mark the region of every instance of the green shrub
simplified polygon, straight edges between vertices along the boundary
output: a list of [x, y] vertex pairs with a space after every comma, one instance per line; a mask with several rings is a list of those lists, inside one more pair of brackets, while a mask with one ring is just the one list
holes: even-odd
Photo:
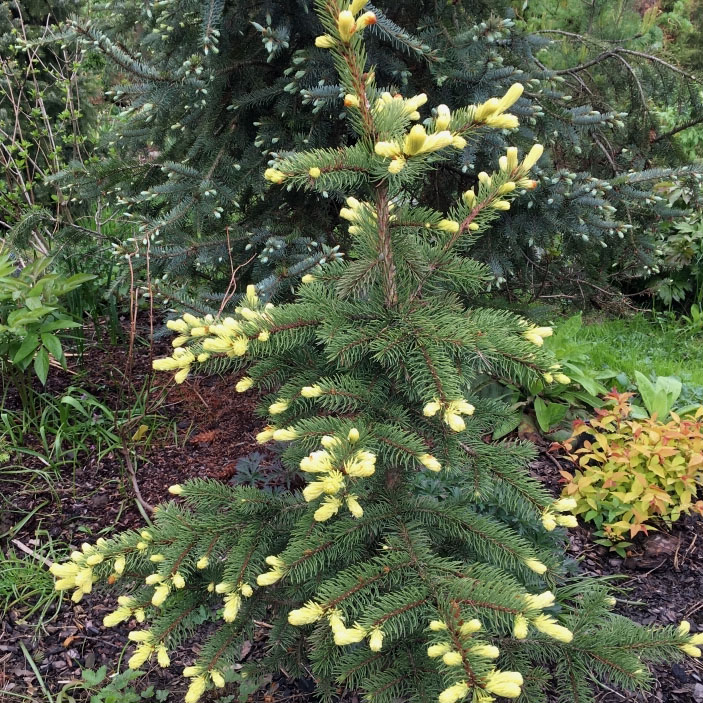
[[144, 671], [136, 671], [129, 669], [114, 676], [109, 676], [105, 665], [96, 670], [84, 669], [81, 673], [81, 681], [72, 681], [64, 685], [57, 698], [57, 703], [74, 703], [78, 699], [90, 700], [90, 703], [142, 703], [146, 701], [153, 701], [162, 702], [168, 700], [170, 691], [163, 689], [156, 689], [152, 686], [140, 692], [134, 689], [133, 682], [144, 675]]
[[695, 210], [678, 221], [661, 225], [654, 241], [656, 257], [653, 270], [659, 275], [654, 276], [651, 283], [654, 287], [657, 298], [667, 306], [693, 299], [699, 303], [703, 300], [703, 211]]
[[65, 356], [59, 332], [81, 324], [64, 315], [62, 308], [62, 298], [94, 276], [87, 274], [78, 274], [68, 277], [46, 271], [52, 262], [49, 257], [41, 257], [24, 265], [8, 254], [0, 254], [0, 367], [4, 377], [9, 378], [17, 389], [25, 406], [29, 403], [29, 384], [26, 373], [31, 365], [42, 385], [46, 383], [50, 365], [50, 356], [65, 367]]
[[[51, 251], [62, 225], [73, 221], [69, 209], [69, 199], [52, 177], [72, 160], [84, 162], [88, 159], [96, 121], [96, 84], [93, 73], [84, 68], [85, 51], [58, 30], [57, 24], [80, 8], [80, 0], [63, 0], [59, 2], [0, 3], [0, 234], [19, 248], [32, 246], [45, 255]], [[74, 202], [71, 207], [74, 217], [79, 209]]]

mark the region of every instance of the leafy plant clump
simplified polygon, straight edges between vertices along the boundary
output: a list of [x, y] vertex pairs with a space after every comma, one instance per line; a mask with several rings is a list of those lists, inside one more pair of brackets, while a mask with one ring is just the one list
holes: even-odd
[[153, 701], [162, 702], [168, 700], [170, 691], [163, 689], [156, 689], [152, 686], [139, 693], [132, 684], [144, 675], [143, 671], [129, 669], [112, 677], [108, 676], [106, 665], [96, 670], [84, 669], [81, 673], [81, 679], [77, 681], [72, 681], [64, 685], [57, 699], [58, 703], [75, 703], [77, 695], [84, 699], [90, 696], [90, 703], [141, 703], [145, 701]]
[[[494, 380], [483, 389], [484, 394], [499, 395], [508, 399], [513, 408], [524, 411], [494, 433], [494, 438], [506, 435], [521, 423], [533, 424], [527, 411], [531, 406], [540, 431], [547, 433], [577, 416], [586, 417], [586, 412], [601, 406], [602, 401], [598, 396], [608, 392], [602, 381], [614, 377], [614, 372], [596, 370], [589, 356], [589, 346], [581, 339], [582, 317], [580, 313], [560, 323], [556, 329], [544, 339], [544, 349], [554, 356], [556, 363], [553, 370], [541, 377], [528, 379], [521, 384], [509, 381], [501, 388], [507, 388], [510, 393], [501, 392], [500, 379]], [[557, 430], [567, 432], [561, 439], [568, 436], [568, 430]]]
[[[587, 423], [580, 421], [576, 423], [573, 437], [565, 443], [570, 458], [580, 467], [572, 474], [563, 470], [562, 475], [568, 481], [562, 495], [577, 501], [573, 513], [597, 525], [600, 544], [612, 545], [622, 553], [631, 543], [624, 540], [656, 528], [657, 521], [669, 524], [678, 520], [680, 516], [693, 510], [703, 514], [703, 501], [695, 499], [703, 478], [703, 407], [699, 408], [692, 418], [680, 417], [672, 411], [669, 422], [661, 422], [656, 416], [633, 420], [629, 401], [633, 394], [612, 392], [607, 397], [610, 407], [595, 411], [597, 416]], [[585, 436], [583, 446], [571, 449], [581, 435]]]
[[50, 355], [65, 368], [65, 355], [58, 332], [81, 325], [64, 314], [61, 306], [63, 297], [94, 276], [87, 274], [76, 274], [68, 277], [57, 273], [47, 273], [52, 260], [48, 257], [41, 257], [25, 265], [15, 260], [8, 254], [0, 253], [0, 372], [17, 387], [24, 407], [28, 407], [30, 386], [25, 374], [31, 365], [41, 384], [46, 384], [50, 363]]
[[[473, 380], [490, 369], [506, 378], [537, 377], [553, 371], [554, 358], [541, 348], [550, 328], [539, 328], [510, 313], [466, 307], [465, 299], [485, 288], [488, 269], [461, 253], [522, 191], [536, 187], [529, 173], [543, 151], [537, 144], [522, 158], [510, 147], [493, 173], [479, 173], [478, 189], [468, 189], [446, 214], [416, 201], [428, 176], [479, 132], [515, 129], [519, 119], [508, 111], [523, 91], [515, 85], [502, 97], [453, 110], [440, 104], [420, 123], [425, 95], [407, 98], [378, 86], [362, 40], [363, 30], [377, 20], [361, 1], [319, 0], [315, 5], [326, 32], [315, 45], [331, 53], [342, 85], [354, 143], [346, 147], [287, 153], [266, 171], [266, 179], [277, 185], [347, 196], [339, 215], [349, 223], [349, 259], [329, 262], [305, 277], [294, 302], [277, 306], [262, 301], [252, 285], [231, 317], [184, 317], [169, 324], [177, 333], [172, 356], [155, 362], [156, 369], [175, 371], [180, 383], [193, 371], [249, 365], [235, 390], [262, 389], [269, 422], [257, 439], [285, 443], [283, 466], [298, 473], [298, 489], [275, 492], [196, 479], [169, 489], [182, 500], [158, 507], [154, 526], [82, 547], [68, 562], [52, 566], [58, 589], [71, 589], [77, 602], [100, 581], [119, 582], [125, 591], [104, 624], [108, 627], [131, 618], [149, 625], [129, 633], [136, 646], [128, 665], [136, 670], [154, 656], [161, 667], [170, 665], [170, 652], [208, 620], [220, 625], [205, 638], [196, 660], [182, 672], [190, 681], [185, 703], [196, 703], [210, 687], [220, 688], [261, 619], [271, 624], [263, 657], [240, 670], [249, 681], [281, 668], [294, 677], [314, 677], [321, 700], [332, 701], [341, 685], [379, 703], [401, 700], [488, 703], [498, 697], [545, 701], [545, 689], [553, 679], [562, 701], [593, 700], [590, 681], [593, 674], [628, 688], [647, 687], [646, 661], [701, 653], [686, 627], [647, 629], [613, 614], [607, 586], [591, 579], [565, 586], [562, 542], [539, 527], [539, 520], [572, 507], [570, 500], [554, 502], [524, 470], [534, 450], [521, 443], [487, 444], [484, 439], [510, 411], [505, 406], [473, 397]], [[442, 497], [432, 497], [416, 487], [424, 471], [444, 482]], [[507, 520], [487, 515], [489, 505], [500, 505]]]

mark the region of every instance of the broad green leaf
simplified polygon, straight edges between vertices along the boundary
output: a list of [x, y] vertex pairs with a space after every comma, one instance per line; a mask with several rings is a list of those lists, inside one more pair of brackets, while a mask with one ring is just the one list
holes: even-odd
[[8, 315], [7, 324], [12, 327], [21, 326], [36, 322], [55, 310], [55, 308], [51, 307], [42, 306], [33, 310], [29, 310], [25, 308], [14, 311]]
[[635, 419], [645, 419], [649, 417], [649, 415], [646, 409], [640, 406], [636, 405], [631, 405], [630, 416]]
[[106, 666], [102, 666], [96, 671], [88, 669], [84, 669], [81, 673], [82, 678], [88, 685], [92, 687], [97, 686], [104, 680], [107, 672]]
[[522, 419], [520, 414], [515, 413], [505, 419], [505, 421], [499, 424], [493, 434], [493, 439], [495, 440], [500, 439], [516, 429], [520, 424]]
[[49, 356], [47, 351], [43, 346], [39, 351], [34, 360], [34, 369], [37, 376], [43, 385], [45, 385], [48, 376], [49, 366]]
[[48, 351], [57, 361], [61, 362], [64, 358], [61, 342], [57, 336], [51, 333], [43, 332], [40, 336], [43, 345]]
[[25, 338], [19, 348], [15, 353], [12, 359], [13, 363], [17, 364], [24, 359], [34, 353], [39, 343], [39, 338], [37, 334], [28, 334]]
[[24, 304], [27, 309], [31, 310], [35, 310], [41, 307], [43, 302], [40, 294], [35, 296], [29, 296], [24, 299]]
[[82, 327], [81, 324], [67, 318], [61, 318], [41, 325], [40, 332], [52, 332], [56, 330]]
[[0, 256], [0, 277], [5, 277], [10, 275], [14, 271], [16, 267], [14, 263], [10, 261], [9, 255], [5, 254], [5, 255]]
[[565, 338], [572, 341], [575, 338], [582, 326], [582, 314], [579, 312], [566, 320], [566, 321], [560, 323], [555, 331], [555, 336], [558, 338]]
[[569, 362], [563, 362], [563, 367], [564, 371], [571, 379], [579, 384], [588, 393], [593, 396], [601, 395], [606, 393], [607, 389], [594, 377], [587, 375], [579, 366]]
[[93, 280], [97, 277], [94, 275], [83, 273], [79, 273], [73, 275], [64, 281], [63, 282], [61, 287], [63, 292], [68, 292], [73, 290], [88, 281]]
[[538, 396], [535, 398], [534, 405], [536, 417], [539, 425], [543, 432], [548, 432], [551, 427], [561, 421], [565, 416], [568, 410], [568, 406], [557, 403], [548, 403]]
[[[666, 411], [667, 415], [674, 406], [680, 395], [682, 390], [682, 383], [678, 378], [670, 376], [661, 376], [657, 378], [656, 388], [664, 393], [666, 397], [667, 408]], [[661, 416], [660, 419], [664, 420], [665, 416]]]

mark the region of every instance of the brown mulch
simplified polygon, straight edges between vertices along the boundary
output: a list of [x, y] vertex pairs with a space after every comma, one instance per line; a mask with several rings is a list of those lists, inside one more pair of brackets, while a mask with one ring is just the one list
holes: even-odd
[[[155, 376], [150, 396], [161, 419], [156, 437], [138, 452], [137, 480], [144, 500], [153, 505], [167, 498], [167, 486], [199, 475], [227, 481], [236, 475], [237, 460], [253, 451], [262, 451], [254, 436], [265, 422], [254, 414], [255, 396], [234, 393], [235, 379], [215, 377], [190, 380], [182, 386], [174, 385], [165, 373]], [[615, 610], [641, 623], [667, 625], [689, 618], [695, 630], [703, 630], [703, 520], [686, 517], [669, 532], [638, 538], [626, 560], [593, 543], [589, 530], [582, 527], [571, 530], [568, 552], [588, 575], [622, 576], [616, 583], [623, 591]], [[104, 664], [110, 669], [127, 654], [125, 644], [129, 623], [107, 630], [102, 627], [102, 616], [114, 609], [113, 597], [92, 594], [76, 605], [66, 604], [38, 631], [34, 619], [24, 620], [25, 611], [13, 608], [0, 622], [0, 701], [28, 700], [46, 703], [47, 699], [19, 644], [23, 643], [35, 663], [45, 684], [54, 697], [66, 684], [80, 678], [81, 667], [96, 669]], [[99, 460], [91, 454], [80, 458], [77, 474], [68, 473], [50, 489], [37, 483], [20, 491], [0, 481], [0, 534], [7, 531], [28, 513], [45, 503], [21, 529], [0, 540], [0, 549], [6, 552], [14, 538], [31, 550], [39, 550], [51, 538], [57, 545], [93, 541], [98, 531], [107, 527], [117, 530], [138, 527], [143, 523], [125, 465], [123, 453], [117, 450]], [[84, 354], [78, 376], [57, 372], [51, 375], [49, 390], [57, 396], [70, 385], [81, 387], [100, 398], [110, 409], [122, 408], [150, 378], [149, 348], [137, 345], [130, 374], [126, 377], [127, 361], [126, 345], [113, 348], [95, 345]], [[657, 666], [653, 691], [636, 697], [604, 688], [598, 697], [599, 703], [703, 703], [703, 665], [689, 658], [681, 664]], [[175, 652], [170, 669], [149, 668], [145, 684], [170, 691], [168, 701], [180, 701], [185, 688], [179, 671], [194, 659], [198, 645]], [[280, 675], [272, 679], [262, 697], [264, 702], [310, 700], [309, 682], [290, 682]], [[559, 468], [563, 459], [548, 454], [546, 445], [531, 470], [556, 495], [559, 491]], [[170, 353], [167, 341], [156, 344], [155, 356]], [[246, 647], [256, 652], [259, 643], [251, 642]], [[32, 457], [23, 457], [26, 466], [32, 465]], [[89, 528], [85, 536], [77, 530]]]
[[[583, 526], [569, 530], [568, 556], [579, 561], [582, 573], [592, 576], [616, 577], [612, 585], [621, 591], [615, 611], [643, 625], [677, 625], [684, 619], [691, 621], [693, 631], [703, 631], [703, 519], [699, 516], [684, 517], [668, 531], [651, 532], [649, 536], [638, 535], [624, 560], [606, 547], [594, 543], [591, 530]], [[658, 665], [653, 668], [654, 684], [651, 691], [637, 695], [604, 689], [596, 699], [601, 703], [703, 703], [703, 662], [688, 657], [680, 663]], [[556, 496], [561, 489], [559, 469], [574, 470], [567, 460], [550, 452], [543, 442], [540, 455], [531, 467], [531, 472]]]
[[[235, 476], [237, 460], [255, 451], [267, 454], [254, 440], [264, 421], [254, 415], [255, 396], [234, 393], [235, 378], [212, 377], [189, 380], [187, 384], [176, 386], [167, 374], [156, 374], [151, 382], [149, 413], [158, 413], [159, 419], [144, 418], [144, 424], [155, 424], [158, 430], [148, 446], [137, 446], [136, 478], [144, 501], [153, 506], [168, 498], [167, 487], [196, 476], [228, 480]], [[18, 491], [16, 484], [4, 483], [0, 470], [0, 520], [0, 534], [6, 533], [28, 513], [39, 508], [25, 525], [0, 540], [0, 549], [25, 556], [19, 545], [38, 551], [50, 540], [59, 545], [93, 541], [102, 528], [118, 531], [144, 525], [125, 466], [124, 452], [118, 448], [101, 459], [92, 454], [80, 457], [75, 475], [70, 469], [50, 486], [36, 481]], [[46, 702], [46, 698], [20, 647], [21, 641], [33, 659], [47, 688], [55, 695], [68, 683], [80, 678], [81, 668], [97, 669], [105, 663], [111, 671], [116, 661], [124, 656], [128, 624], [108, 630], [102, 627], [102, 617], [115, 608], [114, 597], [91, 593], [77, 605], [65, 604], [54, 618], [37, 631], [35, 619], [25, 620], [23, 610], [12, 609], [0, 621], [0, 701], [27, 700]], [[74, 374], [53, 369], [47, 389], [57, 398], [73, 385], [91, 393], [112, 410], [128, 407], [151, 377], [149, 347], [136, 346], [132, 366], [128, 369], [127, 344], [116, 347], [93, 346], [85, 353], [80, 363], [68, 366]], [[173, 666], [165, 671], [156, 666], [149, 671], [148, 684], [172, 692], [167, 700], [181, 700], [184, 689], [180, 671], [196, 657], [186, 648], [172, 657]], [[132, 435], [142, 421], [138, 416], [127, 428], [116, 428], [133, 448]], [[19, 455], [12, 460], [28, 468], [45, 468], [41, 460]], [[156, 343], [154, 357], [171, 352], [167, 342]], [[32, 698], [17, 699], [18, 693]]]

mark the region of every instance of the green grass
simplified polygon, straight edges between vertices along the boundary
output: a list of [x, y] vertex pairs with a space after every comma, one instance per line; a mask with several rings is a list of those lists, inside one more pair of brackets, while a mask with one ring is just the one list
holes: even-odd
[[590, 347], [588, 352], [594, 367], [599, 370], [610, 370], [626, 374], [631, 380], [634, 376], [634, 371], [638, 370], [646, 375], [675, 376], [688, 385], [703, 387], [703, 334], [691, 335], [682, 327], [649, 319], [643, 316], [624, 319], [615, 319], [585, 324], [580, 333], [584, 345]]
[[40, 553], [35, 552], [33, 556], [29, 556], [10, 546], [5, 550], [0, 550], [0, 617], [4, 617], [10, 609], [17, 609], [22, 620], [27, 621], [32, 620], [38, 629], [56, 616], [63, 600], [61, 592], [57, 592], [54, 587], [54, 581], [43, 558], [63, 559], [66, 547], [57, 554], [53, 541], [45, 531], [42, 536], [46, 543]]

